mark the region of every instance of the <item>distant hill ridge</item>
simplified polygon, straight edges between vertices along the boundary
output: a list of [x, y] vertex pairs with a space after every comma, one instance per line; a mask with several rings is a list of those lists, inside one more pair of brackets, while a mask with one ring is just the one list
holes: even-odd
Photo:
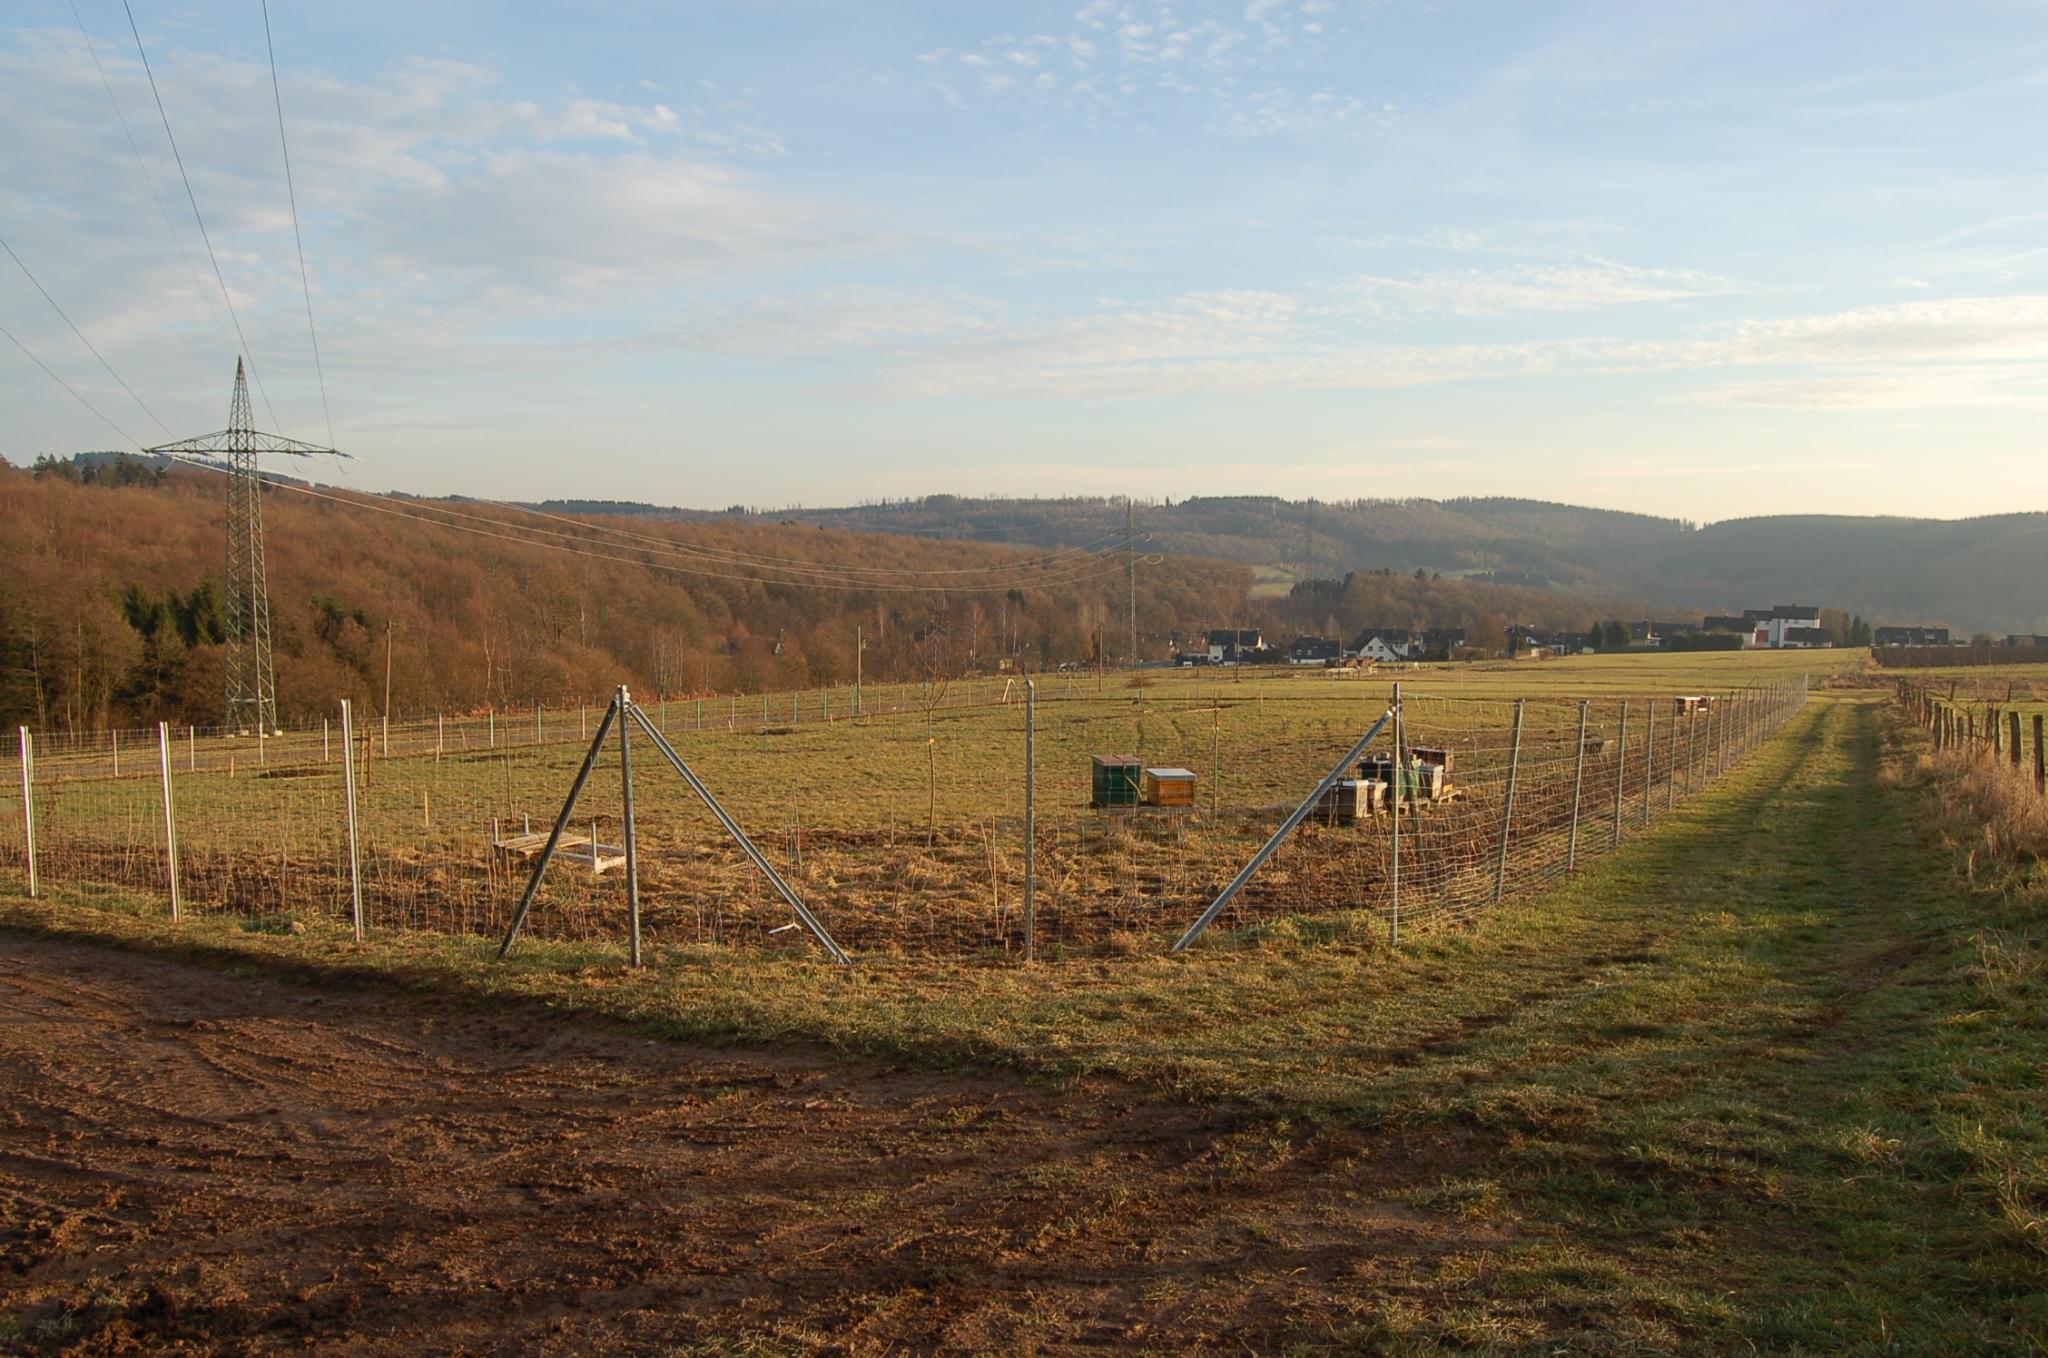
[[[1148, 551], [1197, 555], [1282, 568], [1297, 576], [1339, 577], [1352, 570], [1426, 571], [1534, 584], [1602, 600], [1649, 599], [1672, 610], [1719, 613], [1791, 600], [1832, 606], [1884, 622], [1937, 624], [1962, 632], [2048, 631], [2048, 511], [1957, 520], [1815, 515], [1757, 516], [1700, 526], [1685, 520], [1509, 497], [1327, 501], [1258, 496], [1201, 496], [1175, 501], [1137, 503], [1136, 521]], [[549, 501], [553, 509], [694, 519], [731, 518], [827, 525], [841, 529], [1052, 547], [1111, 541], [1123, 531], [1124, 502], [1107, 497], [983, 498], [936, 495], [859, 506], [705, 511], [613, 502]]]

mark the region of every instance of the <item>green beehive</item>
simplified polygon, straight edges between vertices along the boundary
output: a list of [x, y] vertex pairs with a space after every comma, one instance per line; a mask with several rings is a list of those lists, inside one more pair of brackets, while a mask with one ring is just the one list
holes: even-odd
[[1140, 795], [1141, 763], [1134, 755], [1098, 755], [1093, 757], [1092, 805], [1096, 807], [1129, 807], [1138, 805]]

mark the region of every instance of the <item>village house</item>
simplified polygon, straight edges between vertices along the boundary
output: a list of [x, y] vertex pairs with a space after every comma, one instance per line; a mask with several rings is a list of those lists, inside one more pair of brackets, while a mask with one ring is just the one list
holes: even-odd
[[1210, 664], [1236, 663], [1265, 648], [1262, 632], [1256, 629], [1221, 629], [1209, 631], [1207, 635], [1207, 655]]
[[1873, 640], [1874, 645], [1881, 648], [1947, 646], [1952, 643], [1949, 628], [1925, 626], [1882, 626], [1875, 629]]
[[1744, 617], [1752, 627], [1752, 645], [1761, 648], [1780, 649], [1817, 647], [1825, 644], [1820, 624], [1820, 610], [1817, 606], [1777, 604], [1769, 610], [1745, 610]]
[[1291, 664], [1300, 665], [1325, 664], [1343, 657], [1343, 647], [1339, 641], [1315, 636], [1299, 636], [1293, 641], [1289, 648], [1288, 658]]

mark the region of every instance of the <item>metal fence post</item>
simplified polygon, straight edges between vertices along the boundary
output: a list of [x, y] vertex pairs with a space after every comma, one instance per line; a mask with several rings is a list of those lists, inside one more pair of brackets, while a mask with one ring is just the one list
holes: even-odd
[[1024, 957], [1027, 962], [1033, 960], [1035, 951], [1035, 682], [1027, 679], [1025, 689], [1024, 871], [1023, 900], [1024, 932]]
[[1720, 704], [1718, 697], [1710, 696], [1705, 710], [1701, 749], [1702, 784], [1711, 784], [1715, 776], [1715, 723]]
[[[619, 723], [623, 812], [623, 844], [625, 856], [626, 889], [629, 917], [629, 958], [631, 967], [638, 969], [642, 965], [640, 904], [637, 873], [637, 843], [629, 728], [630, 724], [623, 716], [631, 701], [627, 687], [622, 685], [617, 689], [616, 706], [622, 717]], [[596, 839], [593, 833], [593, 855], [596, 855]]]
[[38, 895], [37, 851], [35, 833], [33, 798], [34, 767], [33, 762], [33, 737], [25, 724], [18, 728], [19, 738], [18, 752], [20, 765], [28, 894], [32, 899]]
[[1578, 743], [1571, 808], [1567, 861], [1567, 871], [1575, 870], [1583, 783], [1585, 767], [1589, 704], [1586, 699], [1579, 702]]
[[1512, 819], [1522, 731], [1525, 699], [1517, 699], [1515, 704], [1509, 763], [1503, 803], [1501, 833], [1494, 900], [1497, 905], [1503, 899], [1510, 847]]
[[360, 871], [357, 807], [357, 779], [355, 755], [352, 736], [352, 714], [350, 700], [344, 699], [340, 702], [345, 772], [344, 784], [353, 931], [356, 941], [361, 942], [365, 934]]
[[1656, 705], [1654, 699], [1646, 701], [1645, 726], [1645, 752], [1643, 782], [1643, 800], [1641, 826], [1648, 827], [1651, 817], [1651, 803], [1653, 786], [1655, 718]]
[[[119, 778], [120, 774], [119, 730], [111, 730], [112, 771], [115, 778]], [[261, 734], [259, 729], [259, 740]]]
[[2016, 710], [2009, 714], [2009, 746], [2010, 762], [2016, 772], [2022, 767], [2022, 715]]
[[1667, 768], [1666, 773], [1667, 813], [1675, 810], [1679, 767], [1678, 761], [1679, 755], [1678, 726], [1677, 719], [1680, 704], [1674, 699], [1667, 731]]
[[1392, 703], [1393, 727], [1393, 773], [1388, 786], [1390, 815], [1390, 943], [1398, 943], [1400, 908], [1400, 790], [1403, 773], [1403, 751], [1405, 736], [1404, 704], [1401, 683], [1393, 684]]
[[1698, 708], [1694, 706], [1687, 709], [1686, 736], [1686, 792], [1689, 797], [1696, 791], [1698, 767], [1696, 757], [1698, 741]]
[[1614, 796], [1614, 821], [1612, 839], [1613, 847], [1618, 848], [1622, 841], [1622, 825], [1624, 810], [1629, 701], [1624, 698], [1620, 708], [1617, 748], [1617, 766]]
[[162, 803], [164, 819], [166, 860], [171, 919], [175, 922], [181, 919], [181, 899], [170, 756], [169, 722], [159, 722], [159, 747]]

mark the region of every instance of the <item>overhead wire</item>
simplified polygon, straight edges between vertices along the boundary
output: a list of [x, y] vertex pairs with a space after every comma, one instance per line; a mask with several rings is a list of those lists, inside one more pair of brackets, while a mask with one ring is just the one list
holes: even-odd
[[215, 327], [226, 339], [227, 330], [202, 281], [154, 181], [131, 127], [128, 123], [74, 0], [71, 9], [83, 40], [150, 193], [187, 269], [195, 288], [195, 293], [206, 308]]
[[293, 223], [295, 243], [302, 284], [309, 335], [329, 443], [334, 443], [334, 432], [310, 293], [310, 288], [285, 129], [285, 124], [267, 1], [263, 0], [262, 9], [284, 169]]
[[130, 446], [141, 446], [137, 440], [55, 372], [4, 325], [0, 325], [0, 333], [4, 335], [49, 377], [68, 392], [83, 406], [111, 428]]
[[150, 418], [168, 434], [173, 432], [170, 427], [115, 371], [97, 348], [59, 304], [4, 238], [0, 236], [0, 250], [4, 250], [45, 300], [107, 373]]
[[[367, 510], [433, 527], [589, 559], [691, 576], [767, 586], [847, 592], [877, 591], [920, 594], [997, 592], [1025, 583], [1035, 587], [1074, 584], [1122, 573], [1122, 565], [1108, 558], [1090, 556], [1086, 567], [987, 584], [923, 585], [845, 580], [843, 570], [823, 569], [828, 578], [783, 578], [681, 565], [654, 559], [594, 550], [587, 540], [548, 541], [568, 535], [530, 536], [500, 521], [366, 492], [355, 496], [337, 494], [264, 473], [258, 473], [270, 487], [327, 502]], [[180, 453], [165, 455], [180, 463], [224, 475], [231, 470], [207, 459]], [[479, 527], [453, 520], [466, 519], [496, 527]], [[435, 513], [451, 514], [449, 518], [429, 517]]]
[[278, 426], [277, 415], [264, 386], [235, 309], [187, 172], [169, 122], [167, 111], [147, 56], [129, 0], [121, 0], [169, 143], [226, 307], [250, 374], [254, 380], [273, 425]]

